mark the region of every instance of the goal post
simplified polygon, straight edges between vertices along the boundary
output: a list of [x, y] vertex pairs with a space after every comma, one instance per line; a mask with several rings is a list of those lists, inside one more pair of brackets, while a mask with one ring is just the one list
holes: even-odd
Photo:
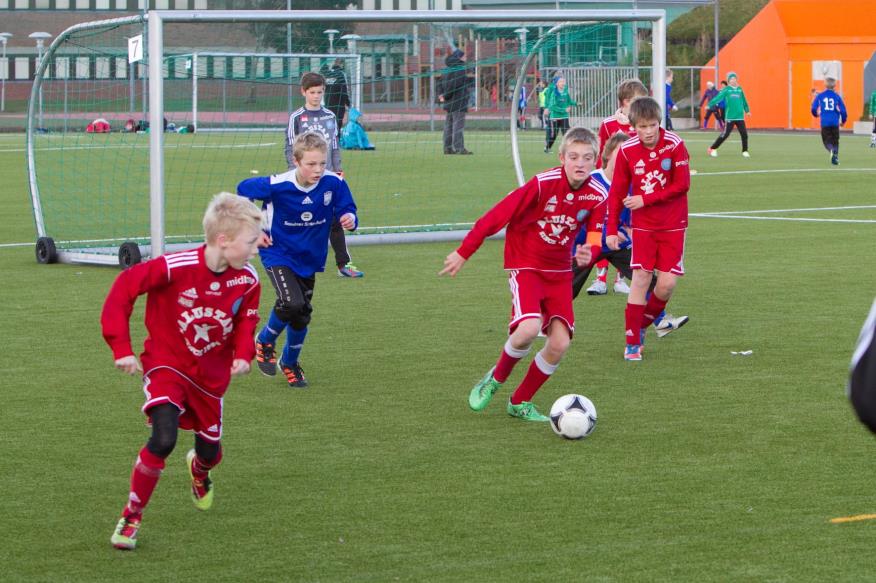
[[[279, 90], [293, 95], [298, 75], [331, 58], [350, 64], [350, 90], [376, 151], [343, 150], [343, 169], [359, 206], [361, 225], [350, 244], [458, 239], [485, 208], [536, 171], [555, 161], [543, 156], [543, 133], [528, 124], [536, 119], [533, 98], [525, 109], [524, 131], [518, 130], [518, 101], [524, 86], [532, 98], [536, 79], [553, 71], [594, 70], [626, 63], [603, 61], [604, 54], [620, 54], [604, 39], [621, 34], [599, 34], [600, 27], [637, 23], [650, 24], [651, 56], [649, 66], [628, 68], [648, 80], [657, 101], [664, 105], [665, 10], [281, 11], [151, 11], [144, 15], [74, 25], [56, 37], [39, 64], [28, 109], [27, 148], [29, 183], [38, 239], [38, 260], [122, 264], [200, 242], [200, 218], [210, 194], [232, 189], [247, 175], [285, 172], [282, 131], [291, 109], [276, 97]], [[437, 99], [447, 55], [461, 47], [469, 58], [462, 66], [473, 85], [464, 139], [476, 156], [442, 156], [443, 111]], [[247, 52], [246, 40], [235, 48], [223, 42], [250, 25], [287, 25], [305, 27], [292, 38], [296, 51]], [[235, 131], [207, 132], [203, 114], [207, 82], [221, 68], [222, 83], [230, 86], [228, 110], [240, 114]], [[593, 126], [590, 120], [613, 113], [615, 98], [611, 95], [573, 110], [572, 122]], [[234, 58], [253, 55], [239, 70], [224, 65], [201, 71], [201, 56]], [[127, 65], [127, 39], [143, 33], [147, 43], [142, 62]], [[114, 126], [111, 134], [86, 134], [81, 126], [94, 117], [106, 118]], [[119, 124], [146, 114], [150, 132], [118, 133]], [[611, 77], [583, 93], [570, 86], [579, 102], [601, 92], [614, 94]], [[198, 128], [190, 137], [161, 131], [167, 119]], [[321, 45], [323, 28], [348, 30], [337, 47]], [[298, 70], [285, 63], [278, 77], [264, 70], [271, 59], [290, 61], [305, 57]], [[264, 104], [272, 99], [283, 103], [269, 112]], [[231, 36], [211, 25], [235, 27]], [[174, 35], [187, 43], [173, 45]], [[191, 58], [190, 72], [183, 66]]]

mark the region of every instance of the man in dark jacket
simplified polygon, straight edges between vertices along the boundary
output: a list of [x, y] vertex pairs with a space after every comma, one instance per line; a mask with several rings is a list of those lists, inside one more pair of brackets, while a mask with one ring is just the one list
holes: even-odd
[[337, 127], [340, 128], [343, 126], [346, 110], [351, 104], [348, 88], [347, 79], [344, 70], [344, 64], [343, 59], [336, 59], [330, 69], [324, 73], [326, 84], [324, 99], [326, 108], [334, 113], [337, 119]]
[[438, 100], [446, 111], [446, 117], [444, 126], [443, 139], [444, 154], [457, 154], [468, 155], [473, 154], [464, 147], [464, 129], [472, 80], [466, 76], [464, 68], [465, 62], [465, 53], [457, 48], [445, 60], [448, 70], [442, 77], [439, 90]]
[[[715, 87], [713, 81], [707, 81], [707, 87], [702, 96], [699, 106], [701, 108], [717, 95], [718, 91]], [[708, 129], [709, 120], [712, 115], [715, 115], [716, 119], [716, 125], [721, 122], [719, 109], [707, 107], [704, 114], [703, 129]]]

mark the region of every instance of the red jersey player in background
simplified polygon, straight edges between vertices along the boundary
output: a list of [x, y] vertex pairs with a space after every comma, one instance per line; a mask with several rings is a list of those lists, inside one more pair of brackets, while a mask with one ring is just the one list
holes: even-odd
[[574, 328], [574, 316], [572, 304], [572, 273], [569, 260], [577, 232], [584, 228], [589, 233], [584, 244], [577, 247], [574, 257], [579, 265], [589, 265], [601, 251], [601, 231], [607, 197], [606, 188], [589, 176], [595, 165], [598, 146], [594, 134], [585, 128], [572, 128], [563, 137], [559, 157], [562, 165], [540, 173], [521, 187], [511, 192], [476, 222], [458, 249], [447, 255], [441, 275], [455, 275], [488, 237], [507, 226], [503, 267], [508, 271], [512, 300], [512, 311], [508, 337], [498, 362], [470, 392], [469, 405], [475, 411], [483, 410], [496, 392], [507, 379], [518, 361], [528, 353], [535, 339], [541, 331], [547, 339], [543, 349], [537, 353], [523, 380], [511, 396], [507, 408], [508, 415], [531, 421], [549, 421], [533, 405], [532, 398], [555, 370], [569, 346]]
[[[631, 137], [635, 136], [635, 131], [629, 120], [629, 110], [631, 102], [637, 97], [648, 96], [648, 90], [639, 79], [626, 79], [619, 84], [617, 93], [619, 108], [615, 113], [602, 121], [598, 130], [599, 144], [599, 156], [597, 160], [597, 168], [601, 168], [604, 150], [608, 141], [613, 135], [620, 133]], [[596, 263], [596, 279], [586, 290], [587, 295], [605, 295], [607, 291], [607, 276], [609, 261], [603, 258]], [[616, 293], [629, 294], [630, 288], [624, 280], [622, 273], [618, 270], [613, 288]], [[609, 181], [613, 177], [607, 176]]]
[[[648, 96], [633, 100], [630, 109], [630, 119], [638, 135], [621, 145], [616, 161], [610, 192], [605, 244], [612, 249], [619, 249], [618, 222], [623, 207], [631, 209], [632, 260], [633, 278], [625, 314], [626, 360], [641, 361], [645, 329], [666, 306], [674, 290], [678, 276], [684, 275], [683, 261], [685, 236], [688, 220], [687, 194], [690, 184], [689, 155], [681, 137], [660, 127], [661, 111], [657, 102]], [[647, 291], [655, 269], [658, 273], [656, 286], [646, 304]]]
[[[198, 509], [207, 510], [213, 502], [213, 488], [208, 471], [221, 461], [222, 401], [232, 375], [247, 373], [255, 353], [254, 332], [257, 325], [260, 288], [257, 273], [248, 262], [256, 253], [260, 235], [261, 211], [249, 200], [226, 192], [213, 197], [203, 219], [206, 244], [196, 249], [168, 254], [132, 267], [119, 275], [106, 298], [101, 317], [103, 335], [112, 350], [116, 368], [132, 375], [143, 371], [145, 402], [142, 408], [152, 427], [151, 437], [140, 451], [133, 468], [129, 498], [110, 542], [118, 549], [134, 550], [143, 510], [148, 503], [168, 457], [175, 447], [179, 427], [195, 432], [195, 446], [186, 457], [191, 478], [193, 502]], [[139, 363], [135, 356], [130, 339], [129, 320], [138, 296], [147, 294], [145, 322], [148, 333]]]

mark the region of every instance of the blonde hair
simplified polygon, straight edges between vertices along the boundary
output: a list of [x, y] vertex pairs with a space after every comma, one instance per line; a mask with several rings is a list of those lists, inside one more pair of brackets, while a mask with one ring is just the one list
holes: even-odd
[[639, 79], [628, 79], [621, 82], [618, 87], [618, 102], [622, 105], [624, 101], [632, 99], [636, 97], [648, 95], [648, 91], [644, 84]]
[[203, 218], [203, 227], [207, 244], [214, 244], [219, 234], [225, 234], [232, 239], [236, 237], [248, 226], [254, 229], [258, 229], [262, 221], [262, 212], [251, 200], [228, 192], [221, 192], [214, 196], [208, 206]]
[[618, 131], [607, 140], [604, 146], [602, 154], [602, 165], [603, 169], [607, 165], [612, 154], [619, 146], [630, 138], [630, 136], [620, 131]]
[[316, 133], [311, 132], [299, 135], [293, 142], [292, 147], [293, 156], [296, 161], [300, 161], [306, 152], [315, 150], [319, 150], [325, 154], [328, 152], [328, 145], [323, 137]]
[[573, 144], [578, 143], [590, 145], [593, 149], [595, 155], [598, 151], [598, 140], [594, 133], [588, 129], [581, 127], [573, 127], [564, 134], [559, 153], [564, 154], [567, 148]]

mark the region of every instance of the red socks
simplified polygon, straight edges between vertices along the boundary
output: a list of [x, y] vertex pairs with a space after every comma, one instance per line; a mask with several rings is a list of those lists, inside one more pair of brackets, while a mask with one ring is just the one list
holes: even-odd
[[668, 300], [663, 300], [656, 296], [656, 294], [652, 292], [648, 300], [644, 310], [643, 318], [641, 322], [641, 328], [645, 329], [654, 322], [655, 318], [664, 310]]
[[148, 503], [165, 466], [165, 460], [151, 453], [147, 448], [143, 447], [139, 454], [134, 466], [131, 477], [131, 484], [128, 502], [123, 512], [124, 516], [140, 515]]
[[626, 344], [637, 345], [641, 344], [641, 335], [642, 323], [646, 307], [645, 305], [631, 304], [628, 303], [625, 312], [625, 332]]
[[515, 390], [510, 399], [511, 403], [517, 405], [525, 401], [531, 401], [534, 395], [549, 378], [551, 374], [555, 371], [558, 365], [552, 365], [545, 361], [540, 350], [536, 355], [519, 387]]
[[192, 472], [195, 478], [201, 480], [205, 479], [208, 476], [209, 470], [219, 464], [222, 458], [222, 450], [220, 446], [217, 456], [212, 461], [208, 462], [196, 455], [192, 463]]
[[608, 260], [603, 259], [596, 263], [597, 273], [597, 280], [598, 280], [604, 283], [607, 281], [607, 271], [609, 264]]
[[493, 372], [493, 378], [500, 383], [504, 383], [510, 375], [514, 367], [520, 359], [528, 354], [530, 347], [523, 349], [517, 349], [512, 346], [509, 338], [506, 343]]

